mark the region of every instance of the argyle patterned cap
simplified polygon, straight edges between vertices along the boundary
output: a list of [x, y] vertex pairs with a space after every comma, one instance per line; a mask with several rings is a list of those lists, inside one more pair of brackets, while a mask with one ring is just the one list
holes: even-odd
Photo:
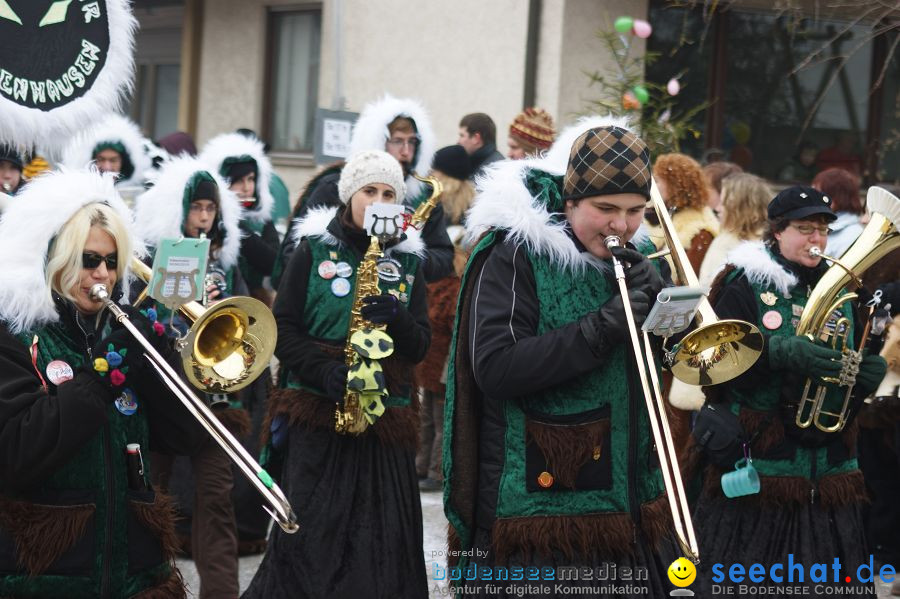
[[590, 129], [577, 138], [572, 147], [563, 185], [563, 199], [568, 200], [594, 196], [627, 193], [638, 193], [650, 199], [651, 174], [649, 149], [641, 139], [629, 130], [613, 126]]

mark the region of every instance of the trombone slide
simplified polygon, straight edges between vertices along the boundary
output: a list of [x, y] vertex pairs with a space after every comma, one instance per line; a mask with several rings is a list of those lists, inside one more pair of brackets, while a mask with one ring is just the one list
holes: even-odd
[[212, 437], [250, 482], [265, 499], [269, 505], [263, 507], [277, 522], [286, 533], [295, 533], [299, 528], [296, 517], [285, 495], [271, 477], [252, 457], [216, 417], [206, 405], [177, 374], [174, 370], [142, 335], [130, 321], [126, 313], [112, 301], [105, 286], [97, 283], [91, 289], [90, 294], [92, 298], [103, 302], [116, 318], [143, 347], [144, 355], [165, 385], [170, 389], [192, 415]]

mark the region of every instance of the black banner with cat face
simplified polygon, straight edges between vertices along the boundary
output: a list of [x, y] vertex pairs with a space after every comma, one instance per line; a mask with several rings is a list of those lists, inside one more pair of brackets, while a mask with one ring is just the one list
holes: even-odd
[[[64, 135], [77, 131], [116, 107], [133, 74], [132, 40], [135, 23], [127, 0], [0, 0], [0, 140], [22, 145], [29, 145], [48, 141], [40, 139], [55, 131]], [[44, 122], [35, 122], [40, 115]]]

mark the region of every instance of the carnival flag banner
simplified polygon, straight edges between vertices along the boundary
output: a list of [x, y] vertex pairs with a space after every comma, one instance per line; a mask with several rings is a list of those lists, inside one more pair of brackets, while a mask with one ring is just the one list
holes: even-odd
[[134, 67], [133, 53], [134, 33], [137, 25], [128, 0], [0, 0], [0, 142], [22, 147], [39, 146], [46, 149], [57, 148], [76, 132], [92, 124], [94, 120], [118, 108], [123, 96], [132, 87]]

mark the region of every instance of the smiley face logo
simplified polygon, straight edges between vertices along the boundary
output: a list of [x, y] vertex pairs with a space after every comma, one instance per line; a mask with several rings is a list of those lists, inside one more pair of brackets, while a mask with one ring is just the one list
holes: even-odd
[[667, 571], [668, 577], [671, 583], [677, 587], [686, 587], [693, 583], [696, 577], [696, 569], [693, 563], [684, 557], [681, 557], [674, 561], [669, 567]]

